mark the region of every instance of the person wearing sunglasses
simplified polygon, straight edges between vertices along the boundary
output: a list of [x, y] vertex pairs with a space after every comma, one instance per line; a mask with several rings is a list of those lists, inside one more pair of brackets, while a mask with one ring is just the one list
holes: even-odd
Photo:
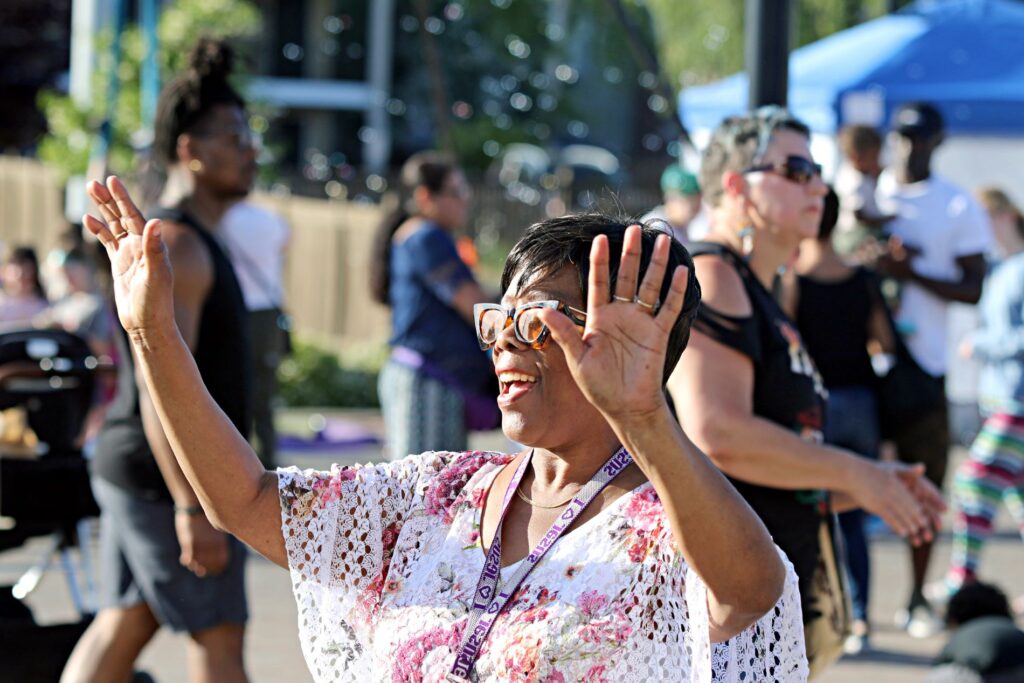
[[299, 614], [300, 642], [316, 681], [551, 681], [647, 680], [711, 681], [713, 676], [777, 683], [806, 680], [796, 576], [752, 510], [682, 431], [668, 408], [664, 384], [685, 347], [701, 295], [688, 253], [660, 231], [593, 214], [547, 220], [528, 229], [505, 263], [501, 306], [477, 306], [474, 317], [479, 343], [492, 350], [504, 432], [527, 447], [515, 454], [430, 452], [380, 464], [304, 471], [294, 468], [266, 472], [248, 444], [213, 403], [174, 324], [169, 266], [158, 220], [146, 223], [117, 179], [90, 189], [101, 201], [107, 191], [117, 198], [129, 236], [118, 238], [95, 217], [85, 222], [111, 255], [118, 310], [179, 461], [211, 518], [291, 573]]
[[898, 533], [919, 542], [930, 537], [943, 503], [937, 490], [921, 478], [924, 468], [884, 467], [822, 442], [823, 414], [828, 392], [792, 320], [782, 310], [771, 293], [778, 273], [792, 264], [802, 240], [817, 236], [826, 188], [810, 155], [808, 128], [783, 109], [769, 108], [727, 119], [715, 130], [702, 158], [701, 185], [712, 216], [707, 241], [690, 246], [704, 298], [695, 321], [691, 348], [685, 353], [668, 384], [683, 428], [731, 480], [764, 522], [775, 540], [794, 564], [799, 579], [811, 672], [815, 673], [839, 656], [845, 636], [845, 597], [832, 547], [832, 510], [864, 508], [883, 517]]

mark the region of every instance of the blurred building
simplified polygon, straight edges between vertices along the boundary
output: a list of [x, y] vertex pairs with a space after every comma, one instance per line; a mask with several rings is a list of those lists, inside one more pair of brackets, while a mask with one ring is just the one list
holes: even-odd
[[69, 64], [71, 0], [3, 0], [0, 4], [0, 101], [4, 102], [0, 110], [0, 153], [21, 154], [30, 152], [35, 142], [46, 129], [46, 122], [35, 104], [41, 88], [64, 87]]
[[[459, 155], [469, 168], [486, 169], [513, 143], [531, 143], [557, 159], [567, 148], [584, 145], [607, 150], [621, 170], [614, 182], [656, 186], [656, 179], [672, 151], [674, 128], [661, 118], [669, 104], [646, 89], [655, 76], [640, 71], [604, 7], [559, 0], [430, 3], [431, 14], [421, 18], [416, 0], [248, 0], [261, 11], [263, 27], [256, 38], [242, 47], [249, 73], [246, 85], [265, 145], [266, 180], [307, 196], [376, 198], [387, 186], [388, 172], [414, 151], [439, 144], [439, 109], [456, 136]], [[21, 36], [3, 43], [22, 44], [37, 57], [13, 51], [0, 70], [30, 84], [66, 89], [78, 102], [92, 101], [99, 39], [121, 5], [132, 23], [149, 7], [169, 7], [172, 0], [4, 0], [0, 35]], [[34, 91], [25, 101], [32, 114], [18, 120], [34, 122], [15, 144], [29, 149], [45, 125], [34, 108]], [[47, 49], [37, 36], [43, 35], [60, 49]], [[432, 43], [438, 59], [431, 64], [427, 43]]]

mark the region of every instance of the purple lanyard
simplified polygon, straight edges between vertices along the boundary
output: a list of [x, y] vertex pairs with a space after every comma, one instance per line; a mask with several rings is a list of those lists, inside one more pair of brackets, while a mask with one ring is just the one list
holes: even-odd
[[478, 581], [468, 622], [452, 668], [445, 680], [455, 683], [469, 681], [481, 647], [498, 616], [518, 587], [551, 547], [608, 484], [634, 461], [624, 448], [620, 448], [576, 495], [501, 590], [497, 593], [497, 582], [500, 574], [502, 525], [513, 494], [520, 484], [533, 455], [532, 451], [518, 467], [506, 491], [498, 524]]

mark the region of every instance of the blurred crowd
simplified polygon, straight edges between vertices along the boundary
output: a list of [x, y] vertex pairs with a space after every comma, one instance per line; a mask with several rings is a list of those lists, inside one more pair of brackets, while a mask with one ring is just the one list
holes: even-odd
[[[797, 568], [812, 673], [840, 656], [870, 650], [872, 632], [870, 538], [884, 521], [908, 538], [913, 571], [899, 625], [917, 638], [955, 627], [929, 681], [1019, 680], [1024, 668], [1012, 602], [984, 579], [980, 556], [1003, 504], [1024, 534], [1024, 214], [1000, 187], [960, 188], [932, 171], [933, 155], [945, 139], [942, 115], [928, 103], [910, 103], [896, 110], [888, 137], [868, 126], [849, 126], [838, 137], [844, 159], [829, 188], [810, 154], [808, 128], [781, 109], [763, 110], [727, 120], [713, 136], [699, 170], [672, 163], [660, 177], [664, 202], [640, 220], [689, 247], [704, 295], [688, 350], [666, 385], [682, 428], [738, 488]], [[30, 246], [11, 246], [0, 270], [0, 331], [59, 328], [84, 339], [95, 359], [118, 370], [103, 377], [77, 445], [94, 458], [93, 487], [103, 513], [104, 585], [102, 608], [73, 653], [62, 681], [130, 677], [137, 655], [161, 625], [191, 634], [192, 664], [219, 681], [245, 681], [241, 646], [246, 619], [243, 545], [211, 524], [172, 455], [144, 383], [139, 383], [103, 277], [110, 267], [95, 245], [74, 234], [40, 259]], [[277, 368], [290, 343], [281, 274], [290, 231], [279, 216], [244, 201], [253, 183], [255, 155], [242, 98], [230, 84], [231, 52], [225, 45], [204, 40], [191, 55], [189, 69], [166, 86], [157, 113], [156, 155], [167, 169], [168, 187], [158, 209], [175, 274], [175, 317], [211, 394], [242, 434], [251, 434], [262, 464], [272, 470], [277, 464], [272, 410]], [[514, 390], [498, 382], [484, 344], [486, 325], [519, 324], [519, 312], [485, 323], [478, 305], [502, 300], [477, 278], [475, 251], [463, 239], [473, 191], [455, 160], [423, 151], [404, 164], [396, 210], [381, 222], [371, 260], [370, 295], [392, 311], [391, 353], [378, 384], [390, 460], [431, 450], [465, 450], [470, 431], [496, 429], [501, 423], [494, 396]], [[985, 418], [962, 466], [947, 476], [951, 439], [945, 380], [952, 357], [980, 363], [979, 403]], [[953, 558], [941, 582], [927, 583], [934, 533], [928, 486], [946, 492], [952, 508]], [[947, 311], [952, 303], [977, 304], [980, 323], [965, 339], [950, 339]], [[924, 512], [910, 512], [916, 497]]]

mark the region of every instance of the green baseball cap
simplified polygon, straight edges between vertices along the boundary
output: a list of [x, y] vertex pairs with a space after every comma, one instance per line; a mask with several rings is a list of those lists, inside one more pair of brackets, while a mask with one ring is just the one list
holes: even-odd
[[661, 188], [663, 193], [673, 192], [685, 195], [697, 195], [701, 192], [697, 178], [695, 175], [687, 171], [678, 164], [673, 164], [666, 168], [661, 177], [660, 182]]

